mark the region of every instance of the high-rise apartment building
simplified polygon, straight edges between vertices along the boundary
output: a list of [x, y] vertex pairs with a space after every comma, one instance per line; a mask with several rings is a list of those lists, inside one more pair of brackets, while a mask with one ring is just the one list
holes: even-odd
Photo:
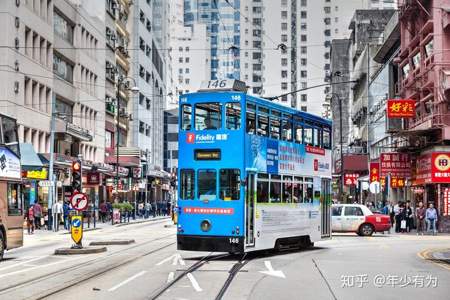
[[211, 79], [224, 78], [229, 78], [240, 79], [240, 63], [241, 43], [240, 31], [241, 9], [240, 0], [186, 0], [184, 3], [184, 22], [186, 26], [191, 26], [197, 23], [205, 24], [210, 38], [211, 71], [210, 76]]

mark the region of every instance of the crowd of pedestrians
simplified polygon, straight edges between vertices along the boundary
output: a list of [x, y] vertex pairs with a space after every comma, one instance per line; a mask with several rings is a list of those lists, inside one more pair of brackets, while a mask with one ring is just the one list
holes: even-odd
[[410, 203], [408, 200], [407, 202], [389, 203], [383, 208], [383, 213], [390, 216], [392, 224], [396, 233], [404, 233], [411, 232], [412, 229], [416, 229], [418, 235], [423, 235], [425, 231], [430, 234], [436, 235], [437, 233], [438, 213], [433, 203], [429, 203], [428, 208], [424, 206], [423, 202], [419, 202], [416, 208], [412, 208]]
[[[133, 202], [132, 206], [134, 207], [133, 211], [125, 213], [129, 221], [130, 216], [145, 219], [158, 216], [169, 216], [171, 211], [171, 204], [167, 202], [140, 202], [135, 206]], [[25, 218], [28, 234], [34, 234], [35, 230], [48, 228], [48, 214], [45, 212], [38, 200], [25, 211]], [[52, 207], [52, 229], [55, 231], [59, 231], [62, 226], [67, 230], [70, 230], [70, 216], [74, 214], [75, 212], [67, 201], [56, 201]], [[98, 211], [98, 215], [99, 221], [104, 223], [111, 222], [113, 215], [113, 206], [111, 202], [107, 201], [103, 201], [99, 206]], [[90, 220], [91, 211], [87, 210], [82, 214]], [[93, 210], [92, 205], [89, 210]]]

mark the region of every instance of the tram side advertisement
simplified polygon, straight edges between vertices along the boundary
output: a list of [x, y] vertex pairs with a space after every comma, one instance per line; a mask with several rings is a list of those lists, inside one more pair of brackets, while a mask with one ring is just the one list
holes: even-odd
[[257, 169], [259, 172], [273, 174], [297, 174], [300, 176], [315, 176], [331, 178], [331, 151], [315, 147], [282, 141], [271, 140], [265, 137], [251, 135], [246, 139], [248, 157], [247, 158], [246, 167]]

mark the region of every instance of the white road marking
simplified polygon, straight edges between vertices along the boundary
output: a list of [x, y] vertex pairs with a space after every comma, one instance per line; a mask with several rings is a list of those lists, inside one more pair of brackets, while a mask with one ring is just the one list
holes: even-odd
[[17, 266], [27, 264], [34, 261], [42, 259], [47, 257], [49, 256], [41, 256], [43, 257], [38, 257], [25, 261], [24, 261], [17, 263], [14, 264], [3, 268], [0, 268], [0, 272]]
[[14, 275], [26, 272], [28, 272], [35, 269], [46, 267], [58, 264], [65, 262], [68, 262], [74, 260], [79, 260], [79, 258], [71, 258], [73, 259], [62, 260], [55, 262], [49, 264], [41, 265], [34, 267], [24, 269], [17, 271], [4, 274], [0, 274], [0, 278], [6, 277], [7, 276]]
[[187, 273], [187, 276], [190, 281], [193, 288], [198, 292], [199, 292], [203, 291], [199, 285], [197, 281], [194, 276], [190, 273]]
[[167, 282], [168, 283], [174, 280], [174, 277], [175, 273], [174, 272], [170, 272], [168, 275]]
[[108, 292], [112, 292], [124, 285], [141, 276], [145, 274], [148, 271], [142, 271], [132, 276], [118, 284], [112, 287], [108, 290]]
[[170, 260], [175, 258], [176, 254], [175, 254], [173, 255], [172, 255], [164, 259], [156, 264], [156, 266], [159, 266], [169, 261], [170, 261]]
[[178, 264], [179, 261], [180, 265], [185, 265], [185, 263], [180, 254], [175, 254], [172, 265], [174, 265], [174, 266]]
[[270, 261], [264, 261], [265, 265], [267, 269], [267, 271], [258, 271], [261, 273], [272, 276], [282, 278], [286, 278], [284, 274], [281, 270], [274, 270], [272, 266]]

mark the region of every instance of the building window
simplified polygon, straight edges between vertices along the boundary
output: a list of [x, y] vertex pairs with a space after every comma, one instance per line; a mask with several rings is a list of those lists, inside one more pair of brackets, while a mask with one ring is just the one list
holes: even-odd
[[54, 52], [53, 59], [53, 72], [59, 77], [71, 83], [73, 83], [73, 65], [66, 60], [66, 59], [59, 55], [55, 53]]
[[307, 54], [307, 47], [305, 46], [301, 46], [301, 54]]
[[287, 66], [288, 65], [288, 61], [287, 58], [282, 58], [281, 61], [281, 65], [283, 66]]
[[[305, 106], [301, 106], [301, 111], [306, 112], [307, 112], [307, 107]], [[306, 133], [305, 136], [305, 141], [307, 138], [306, 137]]]
[[306, 58], [302, 58], [301, 60], [301, 64], [302, 66], [306, 66], [307, 64], [307, 59]]
[[301, 30], [306, 30], [307, 28], [307, 23], [301, 23]]
[[288, 76], [288, 75], [287, 71], [283, 70], [282, 72], [281, 70], [281, 77], [283, 78], [287, 78]]
[[305, 11], [301, 11], [301, 12], [300, 14], [301, 18], [305, 19], [303, 18], [307, 18], [307, 12]]
[[281, 29], [283, 30], [287, 30], [287, 26], [288, 28], [287, 23], [281, 23]]
[[286, 19], [288, 15], [287, 11], [281, 11], [281, 17], [284, 19]]
[[288, 38], [286, 34], [282, 34], [281, 37], [281, 41], [283, 42], [287, 42]]
[[302, 102], [306, 102], [307, 100], [307, 95], [305, 94], [301, 94], [301, 100]]
[[307, 0], [301, 0], [301, 5], [302, 7], [306, 7], [307, 5]]
[[302, 42], [306, 42], [307, 40], [307, 35], [301, 35], [301, 40]]
[[287, 90], [288, 88], [288, 84], [286, 82], [282, 82], [284, 83], [281, 83], [281, 89], [283, 90]]
[[71, 44], [73, 44], [73, 36], [74, 28], [73, 24], [69, 22], [66, 18], [59, 14], [59, 12], [55, 11], [54, 14], [54, 33]]
[[331, 7], [327, 6], [328, 7], [324, 7], [325, 14], [326, 13], [328, 13], [326, 14], [331, 13]]
[[307, 71], [306, 70], [303, 70], [299, 73], [301, 73], [301, 77], [304, 78], [308, 77], [307, 76]]
[[55, 103], [56, 117], [57, 117], [70, 123], [73, 123], [73, 105], [66, 102], [58, 98], [57, 98]]

